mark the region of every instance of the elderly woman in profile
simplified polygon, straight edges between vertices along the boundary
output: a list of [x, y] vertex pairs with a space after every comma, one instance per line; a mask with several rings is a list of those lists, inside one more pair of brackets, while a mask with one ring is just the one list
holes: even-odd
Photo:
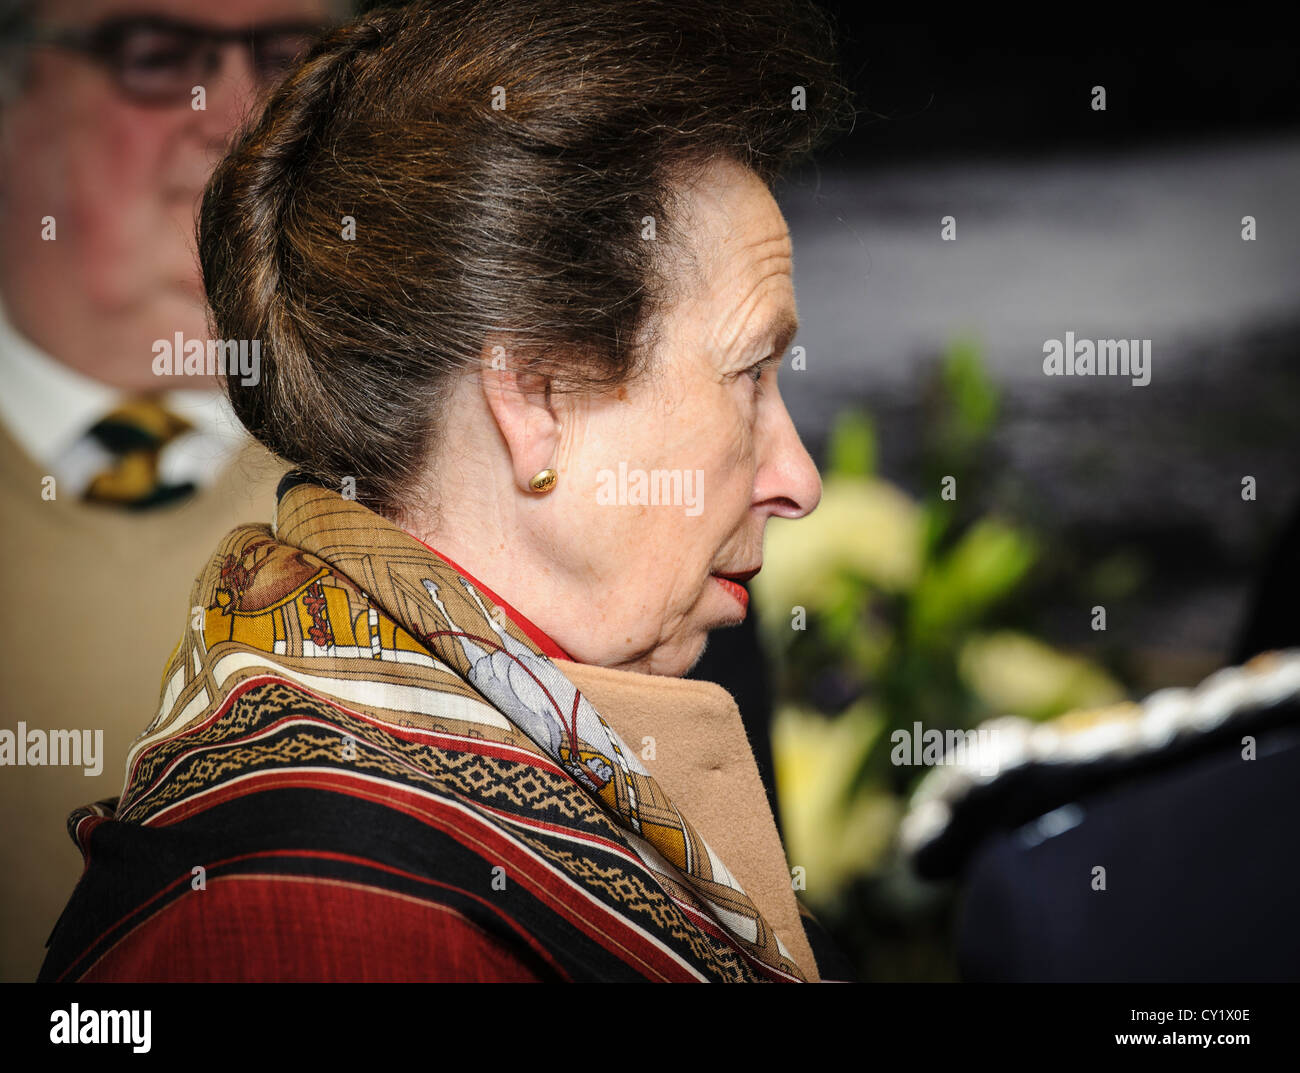
[[228, 381], [233, 406], [249, 430], [290, 465], [272, 522], [233, 529], [176, 607], [185, 632], [165, 671], [159, 712], [131, 748], [122, 796], [75, 811], [68, 825], [90, 863], [52, 938], [43, 980], [819, 980], [787, 863], [734, 702], [721, 687], [681, 679], [701, 656], [710, 630], [742, 621], [769, 517], [800, 518], [816, 508], [821, 482], [777, 391], [776, 372], [796, 328], [789, 235], [769, 184], [846, 114], [824, 24], [814, 10], [776, 1], [535, 3], [447, 3], [378, 12], [333, 34], [311, 53], [211, 178], [200, 220], [201, 264], [219, 338], [262, 341], [260, 382]]

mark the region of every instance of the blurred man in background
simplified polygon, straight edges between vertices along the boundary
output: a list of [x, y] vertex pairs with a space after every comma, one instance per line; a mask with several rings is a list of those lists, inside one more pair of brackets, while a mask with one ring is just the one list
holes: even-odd
[[[212, 376], [156, 374], [158, 343], [209, 339], [194, 243], [195, 215], [203, 185], [233, 134], [317, 34], [350, 14], [350, 4], [328, 0], [228, 0], [217, 6], [194, 0], [0, 0], [0, 499], [0, 585], [5, 613], [0, 631], [0, 802], [6, 821], [0, 845], [0, 980], [33, 980], [43, 958], [43, 945], [82, 868], [63, 826], [72, 808], [120, 793], [127, 747], [158, 709], [161, 670], [184, 627], [156, 596], [185, 586], [211, 545], [238, 522], [270, 520], [279, 465], [245, 437]], [[153, 568], [146, 577], [129, 567], [143, 552]], [[47, 748], [58, 730], [71, 731], [61, 752]]]

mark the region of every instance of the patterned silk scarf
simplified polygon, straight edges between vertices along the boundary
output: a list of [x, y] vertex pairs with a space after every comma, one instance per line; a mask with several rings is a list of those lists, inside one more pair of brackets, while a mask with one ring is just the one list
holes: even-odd
[[[677, 808], [635, 754], [551, 660], [477, 588], [423, 544], [367, 508], [320, 487], [287, 479], [280, 492], [274, 534], [279, 548], [307, 553], [359, 587], [372, 605], [403, 628], [428, 652], [495, 708], [601, 804], [645, 864], [670, 893], [684, 883], [762, 976], [779, 980], [805, 981], [803, 972], [721, 860]], [[336, 640], [325, 599], [320, 599], [317, 617], [301, 642], [324, 655], [335, 653]], [[224, 598], [238, 605], [242, 587], [251, 583], [246, 565], [231, 562], [223, 572]], [[136, 741], [128, 772], [140, 750], [157, 738], [157, 725]], [[402, 673], [402, 664], [384, 663], [385, 674]], [[188, 657], [181, 651], [172, 663], [180, 666]], [[131, 794], [121, 800], [126, 811]]]

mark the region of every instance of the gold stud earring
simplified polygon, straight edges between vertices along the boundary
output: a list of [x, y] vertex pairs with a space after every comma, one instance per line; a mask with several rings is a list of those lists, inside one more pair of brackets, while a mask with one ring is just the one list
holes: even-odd
[[550, 491], [554, 486], [558, 478], [557, 472], [553, 469], [548, 468], [541, 471], [531, 479], [529, 483], [530, 489], [535, 492], [542, 493]]

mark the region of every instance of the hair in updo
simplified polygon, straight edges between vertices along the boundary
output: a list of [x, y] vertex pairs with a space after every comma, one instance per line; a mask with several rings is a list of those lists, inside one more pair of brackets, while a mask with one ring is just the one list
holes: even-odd
[[[685, 175], [719, 157], [733, 158], [771, 185], [780, 172], [853, 118], [848, 92], [837, 75], [831, 30], [822, 12], [801, 0], [516, 0], [442, 0], [376, 11], [325, 36], [285, 81], [214, 172], [205, 191], [199, 223], [199, 255], [217, 337], [261, 341], [261, 379], [255, 386], [227, 376], [227, 389], [240, 420], [264, 445], [315, 481], [334, 488], [352, 476], [358, 501], [393, 518], [434, 449], [452, 374], [479, 360], [489, 336], [504, 338], [509, 358], [557, 378], [561, 389], [599, 391], [624, 382], [642, 371], [667, 289], [666, 251], [674, 245], [673, 196]], [[653, 217], [657, 242], [642, 239], [644, 217]]]

